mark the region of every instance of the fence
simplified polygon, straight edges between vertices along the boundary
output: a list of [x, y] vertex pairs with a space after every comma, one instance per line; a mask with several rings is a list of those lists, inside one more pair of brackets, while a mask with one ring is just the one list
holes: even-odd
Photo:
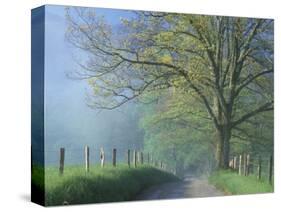
[[267, 157], [260, 157], [262, 156], [253, 157], [249, 154], [243, 153], [245, 154], [236, 155], [232, 157], [231, 158], [229, 162], [229, 168], [236, 172], [240, 175], [243, 176], [256, 175], [257, 179], [261, 181], [262, 177], [266, 177], [269, 183], [272, 184], [273, 182], [273, 156], [271, 155]]
[[[97, 165], [104, 167], [110, 163], [113, 167], [117, 167], [119, 163], [125, 164], [129, 167], [136, 167], [140, 165], [147, 164], [174, 174], [176, 174], [175, 169], [167, 166], [164, 162], [154, 157], [152, 153], [143, 152], [142, 150], [121, 148], [111, 148], [104, 149], [103, 147], [99, 148], [95, 148], [87, 146], [83, 148], [71, 148], [67, 149], [65, 148], [60, 148], [57, 150], [40, 150], [32, 149], [32, 156], [35, 153], [40, 154], [44, 154], [46, 160], [45, 164], [58, 164], [59, 168], [58, 170], [61, 176], [62, 174], [63, 176], [65, 164], [71, 164], [71, 165], [84, 163], [86, 172], [90, 172], [90, 165]], [[244, 153], [239, 155], [232, 156], [229, 162], [229, 168], [236, 172], [242, 176], [256, 175], [257, 179], [260, 180], [263, 178], [267, 178], [268, 181], [271, 185], [273, 182], [273, 156], [264, 157], [258, 156], [253, 157], [249, 154]], [[47, 154], [50, 157], [46, 157]]]
[[108, 148], [105, 150], [103, 147], [99, 148], [90, 148], [88, 145], [83, 148], [69, 148], [69, 150], [66, 148], [60, 148], [57, 150], [46, 150], [44, 151], [40, 150], [32, 149], [32, 155], [35, 153], [41, 154], [45, 154], [45, 159], [48, 159], [44, 162], [47, 164], [58, 164], [58, 171], [60, 175], [63, 175], [65, 167], [67, 163], [72, 165], [84, 163], [86, 173], [90, 171], [90, 165], [97, 165], [103, 168], [104, 167], [110, 165], [114, 167], [118, 167], [118, 164], [126, 164], [129, 168], [132, 167], [136, 168], [140, 165], [144, 165], [145, 164], [150, 165], [168, 172], [174, 173], [173, 169], [168, 170], [166, 165], [163, 161], [159, 161], [153, 157], [151, 153], [146, 153], [141, 150], [120, 148], [119, 149], [115, 148], [110, 149]]

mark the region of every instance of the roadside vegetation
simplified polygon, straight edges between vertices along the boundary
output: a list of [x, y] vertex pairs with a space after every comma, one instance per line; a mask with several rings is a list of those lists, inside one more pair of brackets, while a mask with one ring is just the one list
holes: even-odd
[[[152, 167], [143, 165], [136, 168], [129, 168], [125, 165], [118, 165], [118, 167], [107, 166], [103, 168], [97, 167], [90, 167], [90, 172], [86, 173], [83, 166], [69, 166], [65, 168], [64, 174], [61, 177], [56, 167], [47, 167], [45, 170], [45, 190], [46, 194], [45, 196], [46, 200], [45, 204], [50, 205], [77, 204], [89, 203], [110, 202], [134, 200], [135, 196], [144, 189], [150, 186], [166, 182], [179, 180], [178, 178], [171, 174]], [[36, 184], [36, 180], [41, 180], [33, 178], [34, 183]], [[39, 182], [38, 187], [42, 188]]]
[[268, 183], [266, 179], [257, 180], [256, 176], [252, 175], [248, 176], [240, 176], [236, 173], [232, 171], [228, 170], [219, 170], [221, 171], [214, 172], [209, 178], [209, 182], [214, 185], [219, 189], [223, 191], [227, 194], [246, 194], [267, 193], [272, 192], [274, 191], [273, 186]]

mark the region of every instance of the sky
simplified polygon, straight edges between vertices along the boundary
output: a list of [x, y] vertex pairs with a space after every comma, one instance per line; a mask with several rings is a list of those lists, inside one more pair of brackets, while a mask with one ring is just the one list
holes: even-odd
[[[107, 126], [113, 125], [114, 119], [126, 119], [125, 114], [114, 111], [104, 111], [100, 113], [88, 107], [85, 102], [86, 92], [88, 86], [86, 81], [80, 80], [74, 80], [67, 77], [67, 73], [75, 70], [78, 67], [73, 59], [74, 49], [65, 39], [65, 30], [67, 26], [65, 19], [65, 8], [61, 6], [48, 5], [45, 11], [45, 149], [46, 161], [50, 163], [58, 159], [52, 159], [60, 147], [81, 151], [82, 152], [84, 145], [94, 145], [98, 143], [99, 147], [102, 145], [101, 142], [109, 139], [110, 135], [107, 133]], [[104, 9], [96, 9], [97, 15], [104, 15], [107, 21], [114, 25], [119, 23], [120, 17], [128, 16], [128, 12], [120, 10]]]

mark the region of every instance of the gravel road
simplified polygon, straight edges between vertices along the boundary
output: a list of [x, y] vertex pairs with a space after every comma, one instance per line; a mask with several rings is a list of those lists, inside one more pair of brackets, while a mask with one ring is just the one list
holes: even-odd
[[203, 178], [199, 178], [194, 176], [190, 176], [186, 175], [183, 181], [177, 182], [167, 183], [151, 187], [147, 189], [142, 192], [137, 196], [136, 200], [147, 200], [168, 199], [189, 198], [202, 197], [206, 197], [221, 196], [225, 195], [224, 193], [218, 190], [212, 185], [209, 184], [207, 179]]

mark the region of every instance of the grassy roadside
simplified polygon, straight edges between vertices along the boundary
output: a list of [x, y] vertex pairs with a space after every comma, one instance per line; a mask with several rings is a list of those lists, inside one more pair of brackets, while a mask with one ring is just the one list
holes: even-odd
[[209, 178], [209, 182], [214, 185], [219, 189], [223, 191], [228, 194], [248, 194], [265, 193], [269, 193], [274, 191], [274, 187], [264, 180], [258, 181], [255, 176], [240, 176], [236, 173], [233, 172], [229, 170], [221, 170], [213, 173]]
[[[59, 176], [57, 168], [53, 167], [49, 167], [45, 169], [45, 175], [46, 205], [50, 206], [55, 205], [62, 205], [65, 201], [69, 204], [97, 203], [102, 202], [112, 202], [133, 200], [140, 191], [150, 186], [170, 181], [175, 181], [179, 179], [166, 172], [144, 165], [137, 168], [129, 168], [125, 165], [119, 165], [116, 167], [108, 166], [104, 168], [94, 167], [90, 167], [90, 172], [87, 174], [84, 170], [84, 166], [69, 166], [65, 168], [64, 176]], [[36, 178], [32, 180], [36, 182]]]

